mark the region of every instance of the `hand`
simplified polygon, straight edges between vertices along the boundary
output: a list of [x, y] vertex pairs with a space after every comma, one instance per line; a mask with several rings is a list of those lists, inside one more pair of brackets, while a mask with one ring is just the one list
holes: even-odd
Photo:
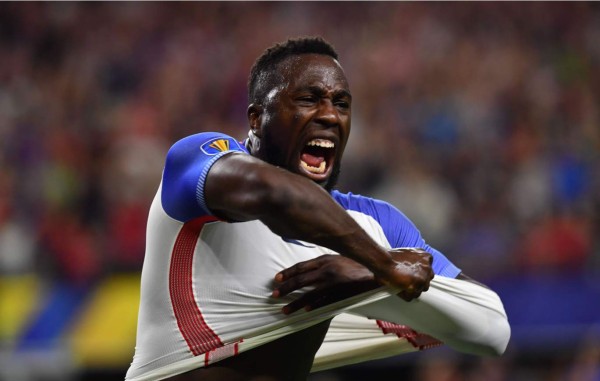
[[381, 283], [400, 290], [398, 295], [405, 300], [408, 301], [419, 297], [421, 293], [428, 290], [430, 282], [434, 276], [432, 265], [433, 259], [432, 255], [419, 248], [401, 248], [389, 250], [389, 253], [392, 257], [395, 265], [377, 274], [376, 279]]
[[323, 255], [314, 259], [299, 263], [282, 271], [275, 276], [275, 280], [278, 284], [272, 294], [273, 297], [282, 297], [294, 291], [310, 286], [315, 288], [303, 294], [283, 308], [284, 314], [290, 314], [302, 308], [309, 311], [381, 286], [375, 279], [373, 273], [363, 266], [349, 258], [338, 255]]
[[[283, 312], [287, 314], [294, 312], [304, 307], [307, 310], [318, 308], [373, 289], [381, 285], [371, 271], [351, 259], [337, 255], [325, 255], [308, 261], [299, 263], [277, 274], [274, 280], [280, 284], [273, 292], [273, 297], [280, 297], [305, 287], [311, 286], [315, 288], [305, 293], [283, 308]], [[431, 268], [432, 258], [430, 254], [420, 249], [395, 249], [389, 252], [396, 263], [392, 274], [406, 286], [397, 294], [405, 300], [409, 301], [420, 296], [421, 292], [428, 291], [430, 281], [433, 277], [433, 272]]]

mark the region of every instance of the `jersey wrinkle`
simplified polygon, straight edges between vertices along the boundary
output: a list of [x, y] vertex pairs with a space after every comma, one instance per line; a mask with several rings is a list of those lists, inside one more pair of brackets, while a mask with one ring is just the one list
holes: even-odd
[[[167, 155], [162, 183], [150, 209], [146, 251], [144, 262], [136, 353], [127, 375], [128, 380], [151, 378], [158, 374], [174, 375], [238, 353], [236, 347], [210, 352], [227, 344], [237, 342], [244, 337], [239, 350], [245, 350], [314, 323], [304, 315], [316, 312], [305, 312], [287, 316], [280, 313], [282, 307], [292, 299], [271, 299], [273, 275], [297, 263], [315, 258], [332, 251], [322, 247], [312, 247], [284, 241], [258, 220], [238, 223], [214, 222], [197, 225], [191, 220], [207, 222], [206, 218], [213, 218], [203, 198], [204, 186], [210, 167], [223, 155], [233, 152], [249, 153], [230, 137], [219, 133], [200, 133], [183, 139], [174, 144]], [[367, 197], [334, 191], [330, 194], [357, 222], [372, 237], [383, 246], [398, 247], [422, 247], [434, 255], [434, 274], [455, 277], [460, 271], [442, 254], [426, 245], [415, 226], [406, 216], [388, 203]], [[350, 304], [373, 302], [360, 295], [342, 302]], [[390, 295], [383, 292], [371, 297], [383, 298]]]

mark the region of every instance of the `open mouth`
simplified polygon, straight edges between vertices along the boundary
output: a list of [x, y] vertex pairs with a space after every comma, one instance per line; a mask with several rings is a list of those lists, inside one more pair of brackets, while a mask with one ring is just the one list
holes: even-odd
[[300, 167], [307, 176], [316, 180], [321, 180], [327, 176], [330, 171], [335, 153], [335, 144], [332, 140], [316, 138], [309, 141], [302, 150], [300, 158]]

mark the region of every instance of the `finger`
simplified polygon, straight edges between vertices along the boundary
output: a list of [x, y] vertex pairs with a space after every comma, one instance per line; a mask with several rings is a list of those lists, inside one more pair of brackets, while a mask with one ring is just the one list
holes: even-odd
[[410, 300], [413, 300], [419, 298], [422, 292], [423, 291], [417, 291], [415, 292], [411, 295], [412, 299]]
[[429, 280], [424, 280], [422, 281], [417, 281], [405, 289], [401, 291], [401, 297], [405, 300], [409, 301], [418, 298], [422, 292], [428, 291], [430, 283]]
[[290, 314], [310, 305], [312, 298], [309, 292], [299, 297], [282, 308], [282, 312], [287, 315]]
[[412, 298], [411, 296], [414, 291], [414, 286], [412, 285], [410, 285], [399, 293], [399, 294], [405, 301], [409, 301], [413, 299]]
[[398, 296], [404, 300], [408, 302], [410, 302], [412, 300], [409, 295], [408, 295], [406, 291], [401, 291], [397, 293]]
[[434, 272], [430, 269], [429, 268], [429, 272], [428, 272], [426, 281], [423, 284], [421, 288], [421, 291], [424, 292], [428, 291], [430, 286], [431, 281], [432, 281], [435, 276]]
[[328, 296], [323, 296], [311, 302], [306, 304], [305, 309], [307, 312], [316, 309], [320, 308], [327, 305], [331, 304], [340, 300], [344, 298], [338, 296], [334, 297], [330, 295]]
[[326, 294], [323, 294], [323, 290], [318, 290], [310, 291], [302, 295], [284, 307], [283, 310], [286, 314], [292, 313], [303, 308], [308, 312], [313, 310], [330, 304], [338, 301], [344, 299], [343, 295], [334, 289], [329, 289]]
[[282, 282], [288, 279], [303, 273], [314, 270], [320, 266], [321, 257], [301, 262], [298, 263], [288, 268], [281, 271], [275, 275], [275, 280], [278, 282]]
[[299, 274], [289, 278], [278, 285], [274, 290], [272, 294], [273, 297], [280, 297], [285, 296], [292, 292], [303, 288], [309, 286], [316, 285], [319, 280], [319, 272], [315, 271], [310, 271], [310, 272]]
[[409, 290], [400, 291], [397, 295], [401, 297], [405, 301], [409, 302], [417, 298], [421, 295], [422, 291], [420, 290], [415, 290], [407, 291]]

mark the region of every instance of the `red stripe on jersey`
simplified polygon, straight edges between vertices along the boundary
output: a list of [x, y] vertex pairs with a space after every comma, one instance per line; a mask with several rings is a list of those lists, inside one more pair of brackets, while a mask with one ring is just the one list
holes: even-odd
[[237, 355], [239, 351], [239, 344], [240, 341], [228, 344], [205, 353], [204, 361], [204, 365], [207, 366], [211, 364], [233, 356]]
[[217, 221], [216, 217], [206, 216], [188, 222], [184, 224], [176, 239], [171, 258], [169, 278], [169, 290], [173, 309], [179, 329], [192, 353], [196, 356], [222, 346], [222, 342], [219, 338], [206, 323], [196, 302], [193, 291], [192, 267], [195, 249], [201, 231], [205, 224], [209, 222]]
[[396, 334], [400, 338], [404, 338], [416, 348], [420, 350], [428, 349], [442, 345], [442, 342], [428, 335], [417, 332], [408, 326], [404, 325], [401, 325], [380, 320], [376, 320], [377, 324], [385, 335], [389, 333]]

